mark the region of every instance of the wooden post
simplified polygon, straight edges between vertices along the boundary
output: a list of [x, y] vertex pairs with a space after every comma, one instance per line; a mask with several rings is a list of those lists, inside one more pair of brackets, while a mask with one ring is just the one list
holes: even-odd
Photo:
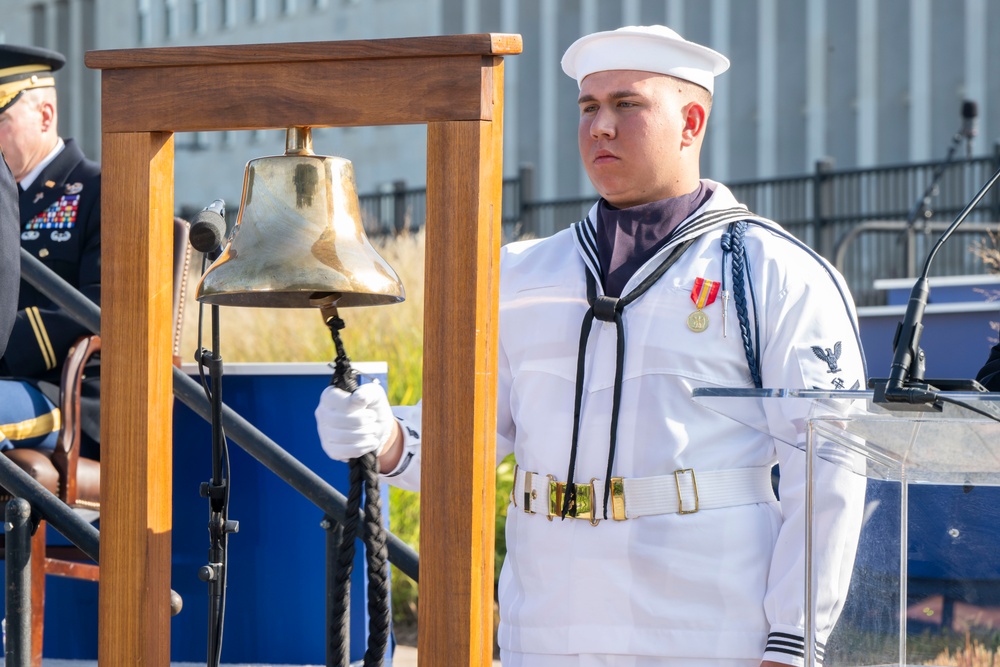
[[428, 197], [424, 351], [425, 440], [436, 443], [424, 453], [419, 656], [423, 665], [488, 665], [492, 647], [494, 457], [498, 258], [501, 229], [503, 57], [521, 52], [520, 35], [485, 34], [362, 41], [143, 49], [89, 52], [85, 64], [102, 71], [103, 191], [103, 263], [102, 538], [99, 657], [101, 665], [169, 666], [169, 593], [171, 506], [170, 261], [173, 206], [173, 132], [428, 123]]
[[[448, 443], [453, 446], [428, 446], [422, 454], [421, 534], [429, 537], [421, 542], [418, 659], [424, 664], [478, 667], [492, 663], [492, 651], [495, 485], [495, 458], [498, 271], [499, 239], [501, 233], [500, 200], [502, 181], [499, 159], [503, 135], [499, 113], [492, 123], [472, 121], [429, 124], [427, 216], [448, 233], [426, 236], [423, 438], [427, 443]], [[469, 161], [468, 170], [457, 176], [447, 166], [464, 157]], [[427, 299], [432, 294], [453, 294], [463, 292], [461, 299]], [[445, 245], [466, 249], [465, 253], [448, 252]], [[438, 661], [440, 655], [452, 655], [454, 660]]]
[[170, 133], [105, 134], [103, 146], [102, 193], [102, 391], [102, 552], [101, 556], [99, 657], [102, 664], [157, 665], [161, 656], [169, 656], [169, 616], [172, 444], [171, 439], [172, 395], [171, 368], [173, 169], [173, 139]]

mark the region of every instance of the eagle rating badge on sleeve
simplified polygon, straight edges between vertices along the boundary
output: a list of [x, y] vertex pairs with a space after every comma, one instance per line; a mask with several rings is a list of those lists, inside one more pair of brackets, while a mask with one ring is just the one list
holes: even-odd
[[837, 363], [842, 351], [842, 345], [841, 341], [837, 341], [832, 349], [814, 345], [811, 348], [814, 354], [828, 365], [828, 373], [833, 373], [842, 372]]
[[[839, 363], [843, 348], [842, 341], [836, 341], [831, 348], [823, 344], [810, 346], [808, 349], [802, 348], [800, 352], [799, 360], [803, 373], [812, 380], [809, 384], [815, 389], [827, 389], [831, 387], [836, 390], [848, 389], [842, 376], [845, 372]], [[855, 379], [850, 389], [855, 390], [860, 388], [860, 382]], [[818, 363], [817, 359], [826, 365], [821, 374], [819, 369], [824, 367]]]

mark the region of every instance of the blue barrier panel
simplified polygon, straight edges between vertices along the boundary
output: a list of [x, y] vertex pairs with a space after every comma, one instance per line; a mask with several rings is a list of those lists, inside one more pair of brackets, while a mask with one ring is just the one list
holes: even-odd
[[[324, 513], [235, 444], [229, 442], [231, 494], [229, 516], [240, 523], [240, 531], [229, 537], [228, 587], [222, 658], [223, 663], [326, 664], [326, 533], [320, 526]], [[200, 484], [211, 478], [211, 425], [178, 401], [174, 410], [174, 449], [172, 562], [171, 585], [185, 601], [182, 612], [171, 620], [171, 661], [205, 662], [207, 647], [208, 585], [197, 578], [198, 569], [209, 561], [208, 500], [199, 495]], [[313, 414], [319, 395], [327, 385], [332, 371], [326, 363], [307, 364], [225, 364], [222, 400], [291, 454], [346, 495], [348, 484], [347, 465], [328, 459], [319, 445]], [[46, 583], [45, 658], [97, 659], [98, 588], [95, 583], [49, 576]], [[367, 632], [365, 563], [359, 542], [352, 579], [351, 623], [351, 661], [363, 658]], [[354, 363], [365, 381], [387, 382], [385, 363]], [[389, 487], [382, 486], [383, 518], [389, 519]], [[50, 527], [50, 542], [61, 537]]]
[[[319, 526], [324, 514], [287, 484], [238, 447], [230, 443], [231, 473], [230, 519], [240, 521], [240, 531], [229, 537], [229, 572], [223, 662], [254, 662], [289, 664], [326, 664], [326, 532]], [[172, 586], [185, 600], [185, 610], [172, 620], [171, 655], [174, 661], [203, 661], [206, 652], [207, 586], [197, 578], [198, 569], [208, 561], [208, 501], [199, 496], [199, 485], [211, 477], [210, 425], [178, 402], [175, 409], [174, 436], [174, 517]], [[329, 459], [319, 445], [313, 413], [322, 390], [328, 385], [332, 370], [324, 363], [310, 364], [228, 364], [224, 370], [223, 400], [291, 454], [346, 495], [348, 484], [348, 466]], [[351, 660], [362, 659], [368, 630], [364, 604], [367, 588], [363, 550], [357, 549], [352, 583], [351, 626]], [[387, 381], [384, 364], [354, 364], [367, 380]], [[388, 488], [382, 488], [384, 516], [388, 518]]]

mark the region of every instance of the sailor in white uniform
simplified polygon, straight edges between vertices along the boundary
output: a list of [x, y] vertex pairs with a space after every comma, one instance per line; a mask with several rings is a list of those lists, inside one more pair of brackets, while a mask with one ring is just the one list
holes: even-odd
[[[804, 416], [753, 401], [734, 402], [728, 419], [692, 399], [694, 388], [860, 388], [866, 380], [853, 303], [839, 273], [777, 225], [746, 210], [724, 185], [700, 177], [699, 156], [710, 111], [714, 77], [728, 69], [728, 59], [662, 26], [630, 27], [585, 36], [568, 48], [561, 65], [579, 84], [579, 144], [584, 167], [601, 196], [585, 219], [549, 238], [512, 243], [501, 252], [497, 460], [513, 452], [518, 466], [506, 527], [508, 551], [499, 582], [501, 660], [506, 667], [803, 665], [805, 661], [805, 454], [799, 446]], [[384, 479], [403, 488], [419, 489], [420, 406], [390, 408], [381, 388], [366, 384], [353, 396], [332, 388], [325, 390], [315, 413], [322, 445], [331, 457], [344, 460], [377, 450]], [[865, 480], [847, 465], [821, 465], [814, 528], [823, 545], [814, 552], [817, 658], [839, 615], [850, 579], [861, 517]], [[772, 490], [771, 472], [780, 463], [779, 503]]]

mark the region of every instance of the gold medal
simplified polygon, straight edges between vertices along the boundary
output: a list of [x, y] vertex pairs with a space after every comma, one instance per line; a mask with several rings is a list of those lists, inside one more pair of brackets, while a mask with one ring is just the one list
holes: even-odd
[[699, 276], [695, 281], [691, 294], [691, 298], [698, 310], [690, 314], [687, 319], [687, 324], [690, 330], [696, 333], [702, 332], [706, 330], [709, 323], [709, 319], [703, 311], [703, 308], [713, 303], [718, 293], [720, 286], [720, 282], [708, 280]]
[[703, 311], [699, 309], [690, 314], [687, 319], [687, 324], [690, 330], [696, 333], [702, 332], [706, 330], [709, 323], [709, 319]]

